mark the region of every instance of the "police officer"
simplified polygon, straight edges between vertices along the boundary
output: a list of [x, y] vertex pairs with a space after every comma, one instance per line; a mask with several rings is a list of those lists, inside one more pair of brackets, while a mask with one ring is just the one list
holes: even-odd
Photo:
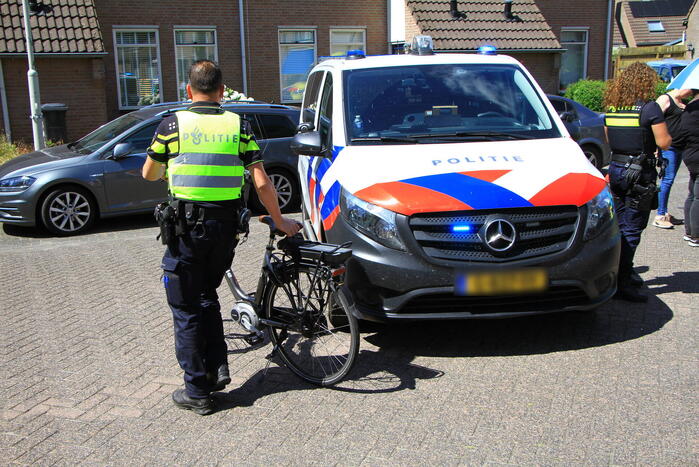
[[606, 87], [604, 100], [607, 109], [605, 123], [607, 134], [612, 151], [612, 161], [609, 168], [610, 187], [614, 198], [615, 210], [621, 233], [621, 253], [616, 298], [634, 302], [646, 302], [648, 298], [637, 290], [644, 282], [633, 270], [633, 260], [642, 232], [647, 225], [651, 209], [657, 208], [657, 191], [656, 148], [667, 149], [672, 142], [660, 107], [655, 101], [655, 87], [658, 80], [657, 74], [645, 64], [637, 62], [627, 68]]
[[185, 388], [174, 391], [172, 398], [178, 407], [206, 416], [215, 410], [210, 392], [223, 389], [230, 381], [227, 360], [227, 349], [216, 288], [221, 284], [224, 273], [231, 265], [234, 253], [245, 168], [250, 171], [258, 196], [271, 215], [278, 229], [291, 236], [300, 230], [295, 221], [281, 216], [275, 189], [264, 169], [258, 146], [248, 123], [236, 114], [222, 109], [219, 103], [223, 96], [221, 69], [212, 61], [200, 60], [190, 66], [187, 93], [193, 103], [187, 108], [163, 119], [148, 150], [148, 157], [142, 169], [142, 177], [152, 181], [167, 177], [172, 200], [169, 206], [174, 207], [175, 235], [170, 239], [161, 264], [168, 303], [172, 311], [174, 320], [176, 357], [184, 373]]

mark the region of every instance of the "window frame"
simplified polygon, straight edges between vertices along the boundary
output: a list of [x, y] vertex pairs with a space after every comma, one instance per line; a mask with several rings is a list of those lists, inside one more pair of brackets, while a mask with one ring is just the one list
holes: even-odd
[[318, 34], [317, 27], [313, 26], [308, 26], [306, 27], [301, 26], [297, 27], [278, 27], [277, 32], [278, 59], [280, 102], [286, 104], [297, 104], [303, 102], [303, 95], [300, 101], [284, 99], [283, 97], [283, 83], [282, 62], [282, 45], [288, 45], [286, 44], [282, 44], [281, 39], [281, 34], [285, 32], [312, 32], [314, 37], [313, 44], [313, 64], [317, 63], [318, 59], [317, 51], [318, 41]]
[[[590, 27], [561, 27], [561, 37], [560, 44], [565, 48], [564, 44], [579, 45], [584, 45], [583, 64], [583, 76], [579, 79], [586, 79], [588, 75], [588, 63], [590, 35]], [[585, 32], [585, 42], [577, 41], [568, 41], [564, 42], [562, 38], [564, 32]], [[559, 88], [564, 89], [560, 84], [560, 71], [559, 74]]]
[[[178, 57], [177, 52], [179, 47], [192, 47], [196, 45], [177, 45], [177, 33], [181, 32], [202, 31], [213, 32], [214, 44], [213, 42], [214, 56], [213, 61], [218, 63], [218, 39], [216, 26], [173, 26], [173, 43], [175, 51], [175, 55], [176, 83], [176, 87], [177, 99], [180, 100], [179, 92], [180, 76], [179, 68], [177, 63]], [[185, 95], [183, 100], [188, 99]]]
[[155, 44], [151, 45], [135, 45], [135, 47], [155, 47], [156, 50], [159, 92], [159, 102], [164, 103], [164, 95], [162, 83], [162, 63], [160, 49], [159, 26], [141, 26], [119, 25], [113, 26], [112, 35], [114, 50], [115, 72], [117, 84], [117, 97], [119, 110], [135, 110], [146, 106], [126, 106], [122, 105], [121, 96], [121, 85], [119, 75], [119, 55], [118, 51], [120, 47], [134, 47], [134, 45], [119, 45], [117, 42], [117, 33], [122, 32], [155, 32]]
[[329, 52], [332, 57], [332, 50], [334, 43], [332, 39], [334, 32], [348, 32], [352, 33], [361, 32], [363, 37], [362, 45], [359, 49], [363, 51], [366, 55], [367, 51], [366, 49], [367, 39], [367, 27], [331, 27], [329, 30]]
[[648, 20], [646, 21], [647, 25], [648, 33], [655, 34], [663, 33], [667, 32], [663, 24], [662, 20]]

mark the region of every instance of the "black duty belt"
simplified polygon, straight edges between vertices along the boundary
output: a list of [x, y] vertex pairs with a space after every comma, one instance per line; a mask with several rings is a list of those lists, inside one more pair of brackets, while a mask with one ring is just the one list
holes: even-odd
[[625, 164], [641, 164], [645, 163], [649, 165], [654, 165], [655, 161], [655, 156], [650, 156], [643, 154], [634, 155], [613, 153], [611, 159], [614, 162]]
[[181, 205], [182, 207], [182, 211], [181, 215], [183, 215], [188, 224], [210, 220], [233, 221], [237, 220], [240, 206], [236, 205], [231, 207], [205, 207], [195, 203], [183, 201]]

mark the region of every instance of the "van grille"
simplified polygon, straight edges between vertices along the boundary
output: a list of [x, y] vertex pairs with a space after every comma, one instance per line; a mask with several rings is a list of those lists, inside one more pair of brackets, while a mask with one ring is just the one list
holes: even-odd
[[[505, 262], [554, 254], [564, 250], [574, 236], [579, 217], [579, 209], [574, 206], [554, 206], [508, 209], [419, 214], [410, 217], [409, 224], [414, 237], [427, 256], [435, 259], [468, 262]], [[486, 222], [498, 218], [505, 219], [514, 225], [517, 233], [514, 246], [505, 252], [495, 252], [488, 248], [483, 241]], [[452, 232], [454, 225], [470, 225], [470, 232]]]
[[559, 310], [567, 307], [584, 305], [589, 303], [589, 297], [582, 289], [572, 286], [558, 286], [541, 293], [521, 295], [493, 296], [459, 296], [451, 294], [430, 294], [417, 297], [406, 303], [398, 312], [402, 314], [417, 314], [459, 312], [468, 312], [472, 314], [486, 314], [502, 312], [522, 312]]

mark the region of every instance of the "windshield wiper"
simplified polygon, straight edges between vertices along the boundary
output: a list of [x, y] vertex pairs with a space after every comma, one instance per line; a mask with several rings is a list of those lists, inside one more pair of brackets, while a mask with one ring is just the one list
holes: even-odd
[[357, 137], [349, 139], [352, 142], [395, 142], [413, 144], [419, 143], [417, 137], [421, 137], [423, 135], [415, 135], [410, 137], [388, 136], [364, 137]]
[[534, 139], [534, 136], [519, 133], [515, 133], [492, 131], [465, 131], [461, 132], [451, 133], [439, 135], [434, 135], [435, 137], [439, 136], [450, 137], [472, 137], [497, 138], [517, 140], [528, 139]]

